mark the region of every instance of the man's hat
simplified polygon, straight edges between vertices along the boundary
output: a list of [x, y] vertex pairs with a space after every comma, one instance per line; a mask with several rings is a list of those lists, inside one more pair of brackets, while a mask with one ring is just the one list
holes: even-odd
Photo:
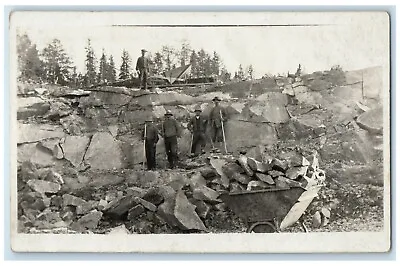
[[142, 52], [147, 52], [147, 50], [145, 49], [141, 49]]
[[165, 114], [165, 116], [169, 116], [167, 115], [172, 116], [173, 115], [171, 111], [169, 110], [167, 110]]
[[153, 117], [151, 116], [149, 117], [144, 121], [147, 122], [153, 122]]
[[202, 107], [198, 106], [194, 108], [196, 109], [193, 111], [198, 112], [202, 112], [201, 108]]
[[218, 96], [214, 97], [212, 101], [222, 101], [217, 97]]

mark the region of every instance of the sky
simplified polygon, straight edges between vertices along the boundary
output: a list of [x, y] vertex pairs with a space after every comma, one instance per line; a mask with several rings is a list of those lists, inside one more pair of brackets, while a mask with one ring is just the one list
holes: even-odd
[[[243, 67], [253, 64], [255, 77], [260, 77], [265, 74], [292, 73], [296, 71], [298, 64], [307, 72], [330, 69], [333, 65], [339, 65], [346, 70], [352, 70], [375, 66], [389, 65], [389, 20], [385, 13], [360, 12], [354, 13], [293, 13], [287, 12], [277, 13], [186, 13], [92, 12], [16, 12], [11, 17], [11, 42], [16, 33], [26, 33], [41, 51], [54, 38], [58, 38], [80, 72], [84, 72], [85, 48], [89, 37], [98, 59], [104, 48], [108, 56], [113, 55], [117, 69], [121, 62], [122, 49], [126, 49], [135, 62], [140, 53], [140, 49], [145, 48], [153, 54], [165, 44], [180, 49], [182, 41], [187, 40], [193, 49], [198, 50], [202, 48], [211, 54], [214, 50], [220, 55], [228, 71], [233, 74], [241, 63]], [[229, 26], [217, 27], [210, 27], [207, 25], [222, 25]], [[186, 25], [202, 25], [205, 27], [190, 27]], [[165, 27], [165, 25], [173, 25], [176, 27]]]

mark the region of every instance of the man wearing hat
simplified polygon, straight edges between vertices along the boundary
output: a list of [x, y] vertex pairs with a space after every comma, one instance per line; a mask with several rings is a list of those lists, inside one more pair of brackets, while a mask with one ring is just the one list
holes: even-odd
[[192, 133], [192, 140], [191, 153], [195, 155], [199, 155], [198, 151], [201, 150], [201, 153], [204, 153], [204, 149], [206, 141], [205, 136], [206, 128], [207, 124], [207, 120], [202, 117], [201, 114], [202, 111], [199, 105], [195, 109], [195, 116], [191, 118], [188, 124], [188, 128]]
[[164, 140], [166, 153], [168, 158], [169, 166], [171, 169], [175, 168], [178, 160], [178, 147], [177, 138], [180, 138], [181, 134], [181, 129], [178, 123], [173, 117], [173, 115], [170, 110], [168, 110], [165, 115], [165, 119], [162, 126]]
[[139, 77], [141, 82], [141, 89], [146, 90], [147, 88], [147, 79], [149, 71], [149, 60], [146, 56], [145, 58], [145, 53], [148, 51], [144, 49], [141, 50], [142, 56], [137, 59], [136, 70], [139, 73]]
[[221, 100], [217, 97], [215, 97], [212, 101], [214, 102], [214, 106], [209, 115], [209, 122], [211, 129], [211, 137], [214, 144], [217, 143], [223, 142], [223, 140], [222, 123], [226, 121], [226, 113], [224, 109], [218, 104]]
[[147, 169], [150, 170], [154, 170], [156, 167], [156, 147], [157, 143], [159, 140], [159, 135], [158, 131], [153, 122], [153, 121], [152, 117], [149, 117], [146, 121], [145, 130], [143, 136], [143, 138], [145, 142], [145, 150], [147, 165]]

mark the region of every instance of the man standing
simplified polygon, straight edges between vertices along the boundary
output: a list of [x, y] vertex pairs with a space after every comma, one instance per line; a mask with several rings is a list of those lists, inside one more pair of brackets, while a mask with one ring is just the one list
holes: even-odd
[[175, 168], [178, 160], [178, 147], [177, 138], [180, 138], [181, 134], [181, 129], [177, 122], [173, 117], [172, 113], [168, 110], [165, 115], [165, 120], [163, 123], [163, 127], [162, 127], [165, 145], [165, 149], [167, 154], [169, 165], [171, 169]]
[[209, 121], [211, 129], [211, 135], [212, 141], [214, 144], [223, 142], [224, 141], [223, 136], [223, 130], [222, 125], [226, 120], [226, 113], [224, 109], [219, 105], [220, 99], [216, 96], [212, 101], [214, 102], [214, 106], [210, 113], [209, 117]]
[[207, 124], [207, 120], [202, 117], [201, 114], [202, 111], [200, 107], [196, 107], [195, 112], [195, 116], [191, 118], [188, 125], [188, 129], [191, 131], [192, 135], [192, 139], [191, 154], [198, 155], [198, 151], [201, 150], [201, 153], [204, 153], [204, 149], [206, 141], [205, 138], [205, 133]]
[[145, 58], [145, 53], [148, 51], [144, 49], [141, 50], [142, 56], [137, 59], [136, 70], [139, 74], [141, 85], [140, 84], [141, 89], [146, 90], [147, 88], [147, 79], [149, 71], [149, 60], [146, 56]]
[[153, 122], [152, 116], [146, 120], [146, 121], [143, 139], [144, 139], [145, 143], [145, 151], [147, 163], [147, 169], [150, 170], [155, 170], [156, 168], [156, 146], [159, 139], [158, 132], [158, 131]]

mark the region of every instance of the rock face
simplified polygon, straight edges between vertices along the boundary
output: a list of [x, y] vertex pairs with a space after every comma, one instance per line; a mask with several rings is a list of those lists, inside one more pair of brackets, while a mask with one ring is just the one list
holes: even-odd
[[258, 102], [249, 106], [249, 111], [257, 117], [257, 121], [261, 122], [278, 123], [283, 123], [289, 120], [289, 116], [285, 107], [285, 105], [274, 102]]
[[82, 162], [88, 145], [90, 141], [89, 137], [85, 136], [66, 136], [65, 141], [61, 146], [64, 153], [64, 158], [71, 162], [75, 167], [78, 167]]
[[113, 138], [111, 134], [107, 132], [96, 132], [93, 136], [88, 149], [84, 158], [87, 163], [94, 169], [118, 169], [122, 167], [121, 155], [121, 151], [117, 141]]
[[21, 143], [34, 142], [46, 139], [53, 138], [61, 138], [65, 135], [62, 128], [59, 126], [47, 125], [43, 124], [37, 125], [39, 124], [27, 124], [19, 123], [18, 121], [18, 134], [17, 143], [19, 144]]

